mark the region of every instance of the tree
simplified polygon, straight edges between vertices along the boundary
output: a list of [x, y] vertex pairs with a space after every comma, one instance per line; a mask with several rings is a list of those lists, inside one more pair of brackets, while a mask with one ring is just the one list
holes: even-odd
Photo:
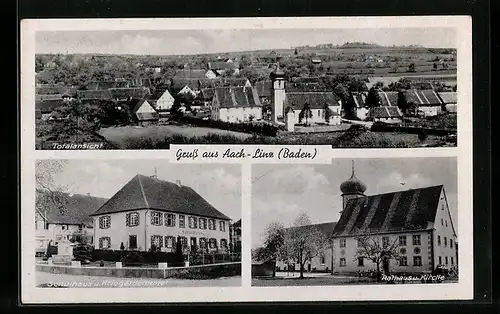
[[381, 279], [381, 274], [380, 267], [382, 262], [386, 261], [388, 262], [392, 259], [397, 259], [399, 255], [398, 252], [398, 238], [395, 238], [391, 241], [389, 237], [387, 237], [385, 242], [384, 238], [368, 236], [369, 235], [365, 235], [357, 237], [358, 247], [355, 254], [355, 260], [361, 258], [370, 260], [376, 264], [377, 270], [377, 280], [380, 281]]
[[311, 222], [307, 214], [303, 213], [296, 218], [293, 224], [293, 227], [289, 228], [285, 233], [283, 248], [281, 251], [281, 259], [294, 261], [300, 265], [300, 278], [305, 278], [303, 277], [305, 263], [315, 257], [319, 256], [328, 246], [328, 239], [320, 229], [315, 226], [311, 226]]
[[399, 91], [398, 93], [397, 104], [398, 108], [406, 114], [409, 108], [409, 105], [406, 99], [406, 97], [403, 91]]
[[284, 236], [285, 230], [282, 224], [278, 222], [272, 222], [267, 225], [265, 231], [263, 235], [264, 241], [263, 246], [258, 249], [253, 251], [252, 254], [253, 258], [260, 260], [264, 260], [271, 259], [273, 262], [273, 277], [275, 276], [276, 264], [276, 260], [281, 258], [281, 252], [284, 241]]
[[298, 50], [299, 49], [295, 48], [294, 53], [294, 55], [298, 55]]
[[438, 65], [435, 61], [433, 64], [433, 70], [437, 70], [438, 66]]
[[355, 115], [356, 109], [356, 104], [354, 100], [354, 96], [351, 92], [346, 102], [342, 102], [343, 107], [344, 117], [348, 119], [352, 119], [355, 118], [356, 114]]
[[65, 194], [61, 192], [63, 190], [68, 187], [59, 184], [55, 181], [54, 176], [63, 171], [67, 161], [52, 159], [47, 159], [43, 160], [37, 160], [35, 167], [35, 186], [36, 190], [35, 203], [35, 208], [37, 212], [47, 224], [48, 214], [52, 211], [56, 210], [60, 213], [63, 213], [66, 208], [67, 198]]
[[327, 123], [329, 123], [330, 119], [334, 114], [334, 113], [329, 107], [327, 103], [325, 103], [323, 107], [324, 111], [324, 116], [326, 124]]
[[379, 94], [378, 95], [378, 90], [373, 87], [369, 90], [365, 103], [366, 101], [367, 106], [371, 108], [376, 107], [381, 105], [381, 98]]
[[347, 102], [349, 97], [349, 92], [345, 85], [338, 83], [339, 84], [335, 85], [334, 92], [337, 96], [339, 96], [342, 102], [343, 103]]
[[180, 264], [183, 263], [184, 263], [184, 259], [183, 248], [181, 238], [179, 235], [176, 240], [176, 246], [175, 257], [176, 255], [175, 261]]
[[70, 240], [70, 242], [75, 243], [79, 243], [83, 245], [85, 245], [90, 244], [90, 240], [91, 236], [89, 236], [86, 230], [80, 229], [72, 233]]
[[416, 67], [414, 63], [410, 63], [410, 65], [408, 67], [408, 72], [416, 72]]
[[299, 123], [301, 123], [305, 118], [305, 124], [306, 126], [309, 125], [309, 119], [312, 118], [312, 111], [310, 106], [309, 103], [306, 102], [301, 110], [299, 114]]

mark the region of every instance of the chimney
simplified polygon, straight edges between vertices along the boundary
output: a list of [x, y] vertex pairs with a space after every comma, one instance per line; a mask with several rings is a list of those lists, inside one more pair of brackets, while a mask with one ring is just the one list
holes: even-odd
[[176, 180], [176, 182], [177, 186], [182, 187], [181, 182], [180, 180]]

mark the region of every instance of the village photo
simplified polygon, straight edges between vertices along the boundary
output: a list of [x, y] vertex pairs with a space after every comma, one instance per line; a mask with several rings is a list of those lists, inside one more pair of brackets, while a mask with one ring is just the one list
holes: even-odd
[[36, 262], [35, 282], [37, 287], [204, 287], [241, 286], [241, 175], [240, 167], [236, 165], [173, 165], [163, 160], [61, 159], [44, 159], [36, 161], [35, 247], [32, 255]]
[[252, 165], [252, 286], [308, 286], [370, 284], [414, 284], [458, 282], [457, 162], [455, 157], [395, 158], [335, 159], [329, 165]]
[[419, 28], [227, 29], [202, 29], [67, 31], [37, 31], [35, 35], [35, 106], [32, 113], [36, 118], [36, 149], [60, 149], [65, 147], [111, 149], [168, 149], [171, 144], [266, 144], [329, 145], [339, 148], [455, 147], [457, 142], [457, 30], [453, 28], [423, 27]]

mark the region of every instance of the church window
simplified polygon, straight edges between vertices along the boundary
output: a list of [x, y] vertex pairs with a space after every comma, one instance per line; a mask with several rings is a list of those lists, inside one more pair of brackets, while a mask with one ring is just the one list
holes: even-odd
[[448, 227], [447, 220], [445, 220], [445, 227]]
[[340, 258], [340, 264], [338, 264], [342, 267], [345, 267], [346, 265], [346, 259], [344, 258]]
[[444, 223], [444, 220], [442, 218], [441, 220], [441, 224], [443, 227]]
[[413, 266], [422, 266], [422, 260], [421, 256], [414, 256], [413, 259]]
[[339, 244], [341, 248], [345, 248], [346, 246], [346, 239], [340, 239], [339, 242]]
[[419, 235], [413, 235], [412, 240], [413, 238], [413, 245], [421, 245], [421, 236]]

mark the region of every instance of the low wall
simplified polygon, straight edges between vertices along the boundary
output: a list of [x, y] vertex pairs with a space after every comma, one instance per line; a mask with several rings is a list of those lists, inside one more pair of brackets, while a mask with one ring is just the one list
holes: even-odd
[[44, 265], [40, 264], [36, 265], [36, 271], [46, 272], [56, 274], [76, 275], [85, 276], [99, 276], [125, 278], [169, 278], [178, 276], [214, 273], [221, 277], [224, 276], [232, 276], [241, 274], [241, 262], [237, 262], [233, 263], [225, 263], [215, 264], [184, 267], [175, 267], [163, 269], [157, 268], [123, 267], [124, 268], [106, 267], [75, 267], [59, 265]]

